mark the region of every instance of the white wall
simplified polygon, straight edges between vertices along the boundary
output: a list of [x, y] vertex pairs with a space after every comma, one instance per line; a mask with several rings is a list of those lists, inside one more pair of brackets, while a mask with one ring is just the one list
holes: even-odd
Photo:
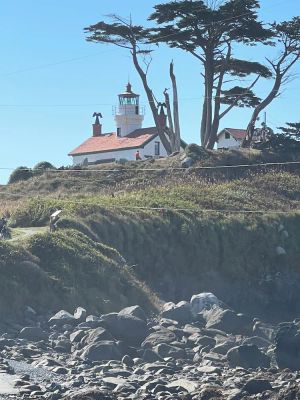
[[113, 151], [101, 153], [94, 153], [83, 155], [73, 156], [73, 165], [81, 165], [87, 157], [89, 163], [93, 163], [97, 161], [113, 159], [118, 160], [122, 159], [131, 160], [135, 160], [135, 155], [137, 150], [139, 150], [140, 154], [143, 160], [148, 156], [155, 157], [155, 141], [160, 142], [160, 157], [166, 157], [167, 153], [161, 142], [160, 138], [156, 137], [143, 148], [135, 149], [122, 150], [118, 151]]
[[240, 148], [241, 144], [241, 142], [237, 140], [231, 135], [230, 134], [230, 139], [225, 139], [225, 133], [222, 133], [218, 139], [217, 148], [220, 149], [224, 148], [226, 149], [230, 148], [231, 149], [235, 149]]
[[121, 129], [120, 136], [122, 137], [126, 136], [137, 129], [139, 129], [142, 127], [142, 123], [144, 118], [144, 116], [140, 114], [136, 114], [136, 106], [134, 105], [119, 105], [118, 111], [116, 115], [115, 116], [116, 127]]

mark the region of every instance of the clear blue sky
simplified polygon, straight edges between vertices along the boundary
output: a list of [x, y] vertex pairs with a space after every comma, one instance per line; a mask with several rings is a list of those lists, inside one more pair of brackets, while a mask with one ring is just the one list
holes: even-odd
[[[143, 24], [157, 1], [118, 0], [2, 0], [1, 4], [0, 25], [1, 29], [0, 42], [1, 53], [0, 74], [0, 167], [32, 166], [45, 159], [58, 166], [71, 164], [71, 160], [66, 154], [91, 135], [92, 113], [100, 110], [104, 116], [103, 127], [105, 132], [114, 131], [112, 108], [117, 102], [117, 94], [123, 91], [129, 75], [135, 92], [142, 93], [142, 103], [147, 104], [139, 79], [136, 74], [126, 51], [112, 46], [88, 43], [83, 32], [83, 28], [102, 19], [104, 15], [114, 13], [127, 17], [131, 14], [134, 22]], [[151, 84], [158, 99], [165, 87], [169, 87], [168, 74], [168, 64], [173, 57], [178, 81], [181, 113], [182, 134], [185, 141], [199, 143], [199, 133], [201, 102], [203, 90], [199, 67], [196, 61], [190, 55], [162, 47], [155, 53], [150, 74]], [[287, 86], [281, 98], [277, 99], [267, 111], [269, 126], [275, 127], [289, 121], [299, 121], [299, 100], [300, 76]], [[299, 0], [261, 0], [261, 17], [268, 21], [288, 19], [300, 13]], [[244, 128], [247, 124], [251, 111], [237, 109], [222, 122], [222, 127]], [[265, 49], [248, 49], [241, 52], [251, 60], [259, 55], [261, 62], [265, 55]], [[271, 82], [264, 81], [260, 84], [257, 90], [258, 95], [262, 96], [266, 93]], [[150, 111], [146, 108], [145, 126], [153, 125]], [[7, 179], [9, 171], [0, 170], [0, 183], [4, 183]], [[300, 73], [300, 64], [292, 72]]]

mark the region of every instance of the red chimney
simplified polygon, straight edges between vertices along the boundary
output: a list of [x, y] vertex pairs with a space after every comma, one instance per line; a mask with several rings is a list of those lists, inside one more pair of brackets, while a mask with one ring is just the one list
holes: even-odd
[[101, 113], [96, 113], [96, 111], [93, 115], [93, 117], [96, 117], [95, 123], [93, 125], [93, 137], [96, 137], [101, 136], [102, 132], [102, 125], [100, 124], [99, 117], [102, 118], [102, 117]]
[[94, 123], [96, 124], [93, 124], [93, 135], [94, 137], [101, 136], [102, 132], [102, 126], [99, 122], [99, 124]]

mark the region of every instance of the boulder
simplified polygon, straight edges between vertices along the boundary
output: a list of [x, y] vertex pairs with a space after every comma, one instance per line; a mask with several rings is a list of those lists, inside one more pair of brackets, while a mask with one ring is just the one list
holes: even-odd
[[162, 358], [156, 353], [153, 350], [149, 349], [145, 349], [142, 355], [142, 358], [144, 362], [148, 363], [152, 363], [158, 361], [162, 361]]
[[250, 337], [243, 340], [242, 344], [253, 344], [260, 348], [268, 348], [272, 343], [266, 339], [256, 336], [252, 336], [254, 337]]
[[113, 341], [102, 341], [95, 343], [91, 344], [85, 347], [81, 353], [81, 358], [86, 361], [93, 361], [116, 360], [121, 360], [122, 355], [117, 344]]
[[69, 324], [74, 325], [77, 321], [74, 316], [68, 312], [64, 310], [60, 310], [60, 311], [50, 318], [49, 323], [51, 325], [64, 326], [62, 325]]
[[[63, 396], [63, 400], [112, 400], [117, 398], [111, 394], [105, 394], [102, 390], [94, 389], [83, 389], [81, 390], [77, 390], [76, 393], [69, 394], [64, 397]], [[61, 397], [55, 397], [58, 399]]]
[[78, 307], [74, 312], [74, 318], [79, 322], [83, 322], [85, 321], [87, 316], [87, 312], [84, 308], [80, 307]]
[[273, 390], [272, 386], [268, 380], [264, 379], [251, 379], [244, 385], [243, 390], [244, 391], [251, 395], [253, 395], [261, 393], [266, 391]]
[[71, 333], [69, 338], [71, 343], [77, 343], [81, 341], [82, 339], [86, 334], [87, 333], [83, 330], [78, 330], [76, 331]]
[[24, 339], [29, 341], [38, 342], [38, 341], [47, 340], [48, 338], [47, 334], [39, 327], [25, 327], [20, 331], [19, 336], [20, 339]]
[[148, 330], [146, 322], [132, 315], [121, 315], [114, 313], [110, 313], [112, 314], [107, 314], [101, 317], [101, 322], [115, 338], [119, 339], [134, 345], [139, 344], [145, 339], [148, 333]]
[[213, 305], [217, 305], [217, 307], [220, 303], [219, 299], [213, 294], [208, 292], [209, 293], [202, 293], [195, 295], [193, 295], [190, 301], [191, 309], [193, 315], [196, 316], [197, 314], [202, 312], [203, 310], [211, 308]]
[[168, 344], [175, 341], [176, 337], [175, 333], [170, 330], [166, 328], [161, 327], [160, 329], [154, 332], [153, 332], [148, 336], [145, 339], [141, 345], [141, 347], [146, 348], [152, 348], [159, 344], [164, 343]]
[[148, 320], [145, 312], [140, 306], [136, 305], [135, 306], [127, 307], [121, 310], [118, 315], [122, 315], [120, 316], [126, 315], [130, 315], [134, 317], [136, 317], [144, 321]]
[[159, 356], [163, 358], [170, 357], [177, 359], [182, 359], [186, 358], [186, 354], [184, 349], [174, 346], [167, 344], [163, 343], [158, 345], [153, 348], [154, 352], [156, 352]]
[[241, 345], [235, 347], [228, 351], [227, 355], [227, 359], [231, 367], [234, 368], [239, 366], [247, 369], [251, 368], [255, 369], [260, 367], [263, 368], [270, 368], [270, 357], [265, 354], [259, 350], [257, 346], [253, 345]]
[[185, 324], [189, 323], [193, 321], [193, 315], [192, 317], [191, 307], [190, 303], [189, 303], [185, 301], [182, 301], [177, 304], [171, 303], [173, 302], [165, 303], [163, 306], [162, 312], [161, 314], [163, 318], [174, 320], [180, 323], [181, 324]]
[[268, 340], [271, 341], [273, 341], [275, 337], [275, 329], [272, 325], [264, 323], [259, 320], [256, 320], [253, 328], [253, 332], [255, 335]]
[[98, 328], [90, 330], [86, 333], [86, 335], [82, 343], [82, 345], [87, 345], [95, 343], [101, 341], [106, 340], [113, 341], [114, 339], [112, 335], [106, 330], [103, 328]]
[[216, 346], [211, 350], [215, 353], [225, 355], [227, 354], [229, 350], [236, 346], [236, 342], [235, 338], [230, 338], [230, 339], [222, 341], [222, 342], [216, 344]]
[[293, 322], [291, 323], [283, 323], [279, 324], [275, 337], [275, 354], [278, 367], [283, 369], [287, 368], [291, 370], [300, 370], [300, 326]]
[[185, 168], [189, 168], [193, 166], [195, 162], [193, 158], [188, 156], [184, 158], [185, 159], [181, 161], [181, 167]]
[[253, 320], [249, 317], [243, 314], [238, 314], [233, 311], [228, 309], [224, 310], [218, 307], [214, 306], [209, 310], [204, 313], [204, 317], [207, 321], [206, 328], [218, 329], [224, 332], [233, 334], [246, 335], [252, 332], [253, 328]]
[[183, 389], [189, 393], [195, 392], [198, 388], [199, 386], [199, 382], [194, 381], [182, 378], [174, 381], [167, 385], [167, 388], [178, 388], [178, 390], [182, 390]]

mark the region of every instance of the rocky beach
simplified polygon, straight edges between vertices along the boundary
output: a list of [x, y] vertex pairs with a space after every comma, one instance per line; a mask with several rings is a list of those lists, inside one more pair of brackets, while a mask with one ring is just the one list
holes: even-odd
[[160, 315], [147, 315], [140, 306], [127, 307], [119, 312], [100, 315], [89, 315], [84, 308], [78, 307], [73, 314], [63, 310], [49, 317], [38, 315], [32, 308], [26, 307], [22, 323], [11, 322], [1, 323], [0, 352], [0, 399], [99, 400], [121, 399], [168, 400], [178, 399], [193, 400], [228, 399], [232, 400], [247, 399], [284, 399], [295, 400], [300, 398], [300, 320], [270, 324], [248, 315], [240, 314], [229, 308], [210, 293], [202, 293], [192, 297], [191, 302], [165, 303], [162, 307]]

